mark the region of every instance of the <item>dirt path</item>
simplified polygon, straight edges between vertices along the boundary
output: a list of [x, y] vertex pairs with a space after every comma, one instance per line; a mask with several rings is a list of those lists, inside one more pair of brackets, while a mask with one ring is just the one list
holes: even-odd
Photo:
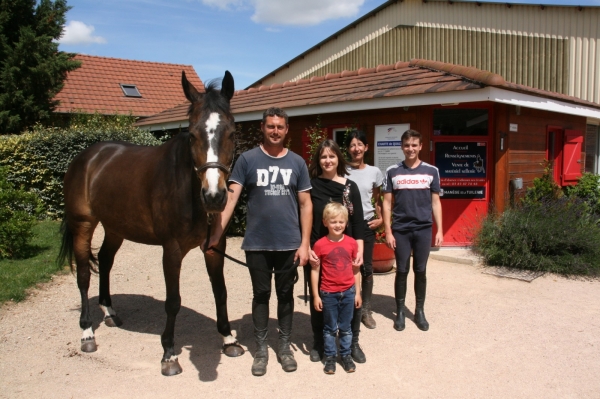
[[[330, 395], [335, 397], [502, 398], [599, 398], [600, 391], [600, 282], [576, 281], [548, 275], [529, 283], [482, 274], [477, 267], [430, 260], [426, 313], [431, 326], [429, 332], [422, 332], [408, 319], [406, 331], [398, 332], [392, 329], [394, 275], [376, 276], [374, 306], [377, 330], [362, 330], [361, 343], [368, 360], [353, 374], [345, 374], [340, 366], [334, 376], [325, 375], [320, 364], [310, 362], [307, 353], [311, 343], [308, 307], [303, 303], [301, 285], [297, 285], [293, 341], [299, 366], [297, 372], [286, 374], [281, 369], [271, 348], [268, 372], [264, 377], [253, 377], [250, 372], [254, 350], [251, 319], [251, 291], [247, 271], [227, 260], [225, 269], [229, 295], [229, 316], [240, 343], [250, 350], [241, 358], [228, 358], [220, 354], [221, 339], [216, 332], [214, 303], [200, 250], [193, 251], [185, 258], [181, 276], [182, 309], [177, 320], [176, 342], [183, 373], [172, 378], [160, 375], [161, 335], [165, 319], [163, 308], [164, 288], [161, 265], [161, 249], [125, 242], [117, 257], [111, 280], [114, 307], [124, 322], [122, 328], [108, 328], [101, 322], [102, 312], [93, 306], [98, 352], [83, 355], [79, 350], [81, 333], [78, 324], [80, 302], [74, 275], [61, 276], [33, 293], [25, 303], [6, 305], [0, 309], [0, 398], [159, 398], [188, 397], [309, 398]], [[230, 254], [241, 256], [240, 238], [229, 239]], [[270, 343], [275, 346], [275, 310], [272, 305]], [[92, 303], [97, 303], [97, 280], [94, 276], [90, 292]], [[406, 304], [410, 310], [415, 304], [410, 288]]]

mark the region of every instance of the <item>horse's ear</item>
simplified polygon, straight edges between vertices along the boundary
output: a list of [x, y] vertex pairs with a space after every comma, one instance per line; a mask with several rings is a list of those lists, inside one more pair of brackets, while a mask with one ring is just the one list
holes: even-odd
[[191, 102], [197, 101], [200, 96], [200, 94], [192, 84], [187, 80], [186, 75], [184, 71], [182, 71], [182, 85], [186, 98]]
[[234, 81], [233, 77], [229, 71], [225, 71], [225, 74], [222, 83], [221, 94], [227, 98], [229, 101], [233, 97], [235, 89], [234, 88]]

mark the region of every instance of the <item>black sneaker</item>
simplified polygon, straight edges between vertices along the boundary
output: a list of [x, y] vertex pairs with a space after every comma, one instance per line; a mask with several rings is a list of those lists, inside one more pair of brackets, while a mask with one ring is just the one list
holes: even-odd
[[365, 363], [366, 361], [366, 357], [357, 341], [356, 343], [352, 343], [351, 348], [351, 355], [352, 359], [358, 363]]
[[356, 367], [351, 355], [347, 355], [342, 357], [342, 364], [344, 369], [347, 373], [351, 373], [356, 371]]
[[324, 362], [324, 368], [323, 370], [325, 374], [334, 374], [336, 370], [336, 357], [325, 357]]

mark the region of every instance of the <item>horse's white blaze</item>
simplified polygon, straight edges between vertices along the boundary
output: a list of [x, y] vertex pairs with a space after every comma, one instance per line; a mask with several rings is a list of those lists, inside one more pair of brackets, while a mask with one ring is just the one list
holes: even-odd
[[172, 355], [169, 359], [165, 360], [168, 362], [172, 362], [177, 361], [178, 358], [177, 355]]
[[114, 316], [116, 315], [116, 312], [111, 308], [113, 307], [108, 307], [101, 305], [100, 306], [101, 309], [104, 313], [104, 318]]
[[236, 342], [237, 341], [236, 338], [231, 335], [227, 336], [224, 336], [223, 338], [224, 344], [232, 344]]
[[94, 338], [94, 333], [92, 327], [90, 327], [86, 329], [83, 331], [82, 337], [82, 341], [83, 340]]
[[[206, 131], [208, 135], [208, 139], [209, 147], [207, 153], [207, 162], [218, 162], [218, 157], [216, 153], [215, 148], [213, 148], [213, 139], [215, 135], [215, 132], [219, 124], [220, 120], [219, 114], [215, 112], [211, 113], [206, 122]], [[218, 194], [218, 185], [219, 173], [217, 169], [213, 168], [209, 168], [206, 172], [206, 178], [208, 182], [208, 189], [209, 194], [214, 195]]]

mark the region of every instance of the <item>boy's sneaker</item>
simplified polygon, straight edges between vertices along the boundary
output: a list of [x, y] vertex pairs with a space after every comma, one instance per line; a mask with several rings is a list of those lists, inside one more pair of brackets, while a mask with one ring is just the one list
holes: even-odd
[[347, 373], [351, 373], [356, 371], [356, 367], [351, 355], [347, 355], [342, 357], [342, 364], [344, 369]]
[[334, 374], [336, 370], [336, 357], [331, 357], [327, 356], [329, 357], [325, 357], [324, 362], [324, 369], [323, 369], [325, 374]]

